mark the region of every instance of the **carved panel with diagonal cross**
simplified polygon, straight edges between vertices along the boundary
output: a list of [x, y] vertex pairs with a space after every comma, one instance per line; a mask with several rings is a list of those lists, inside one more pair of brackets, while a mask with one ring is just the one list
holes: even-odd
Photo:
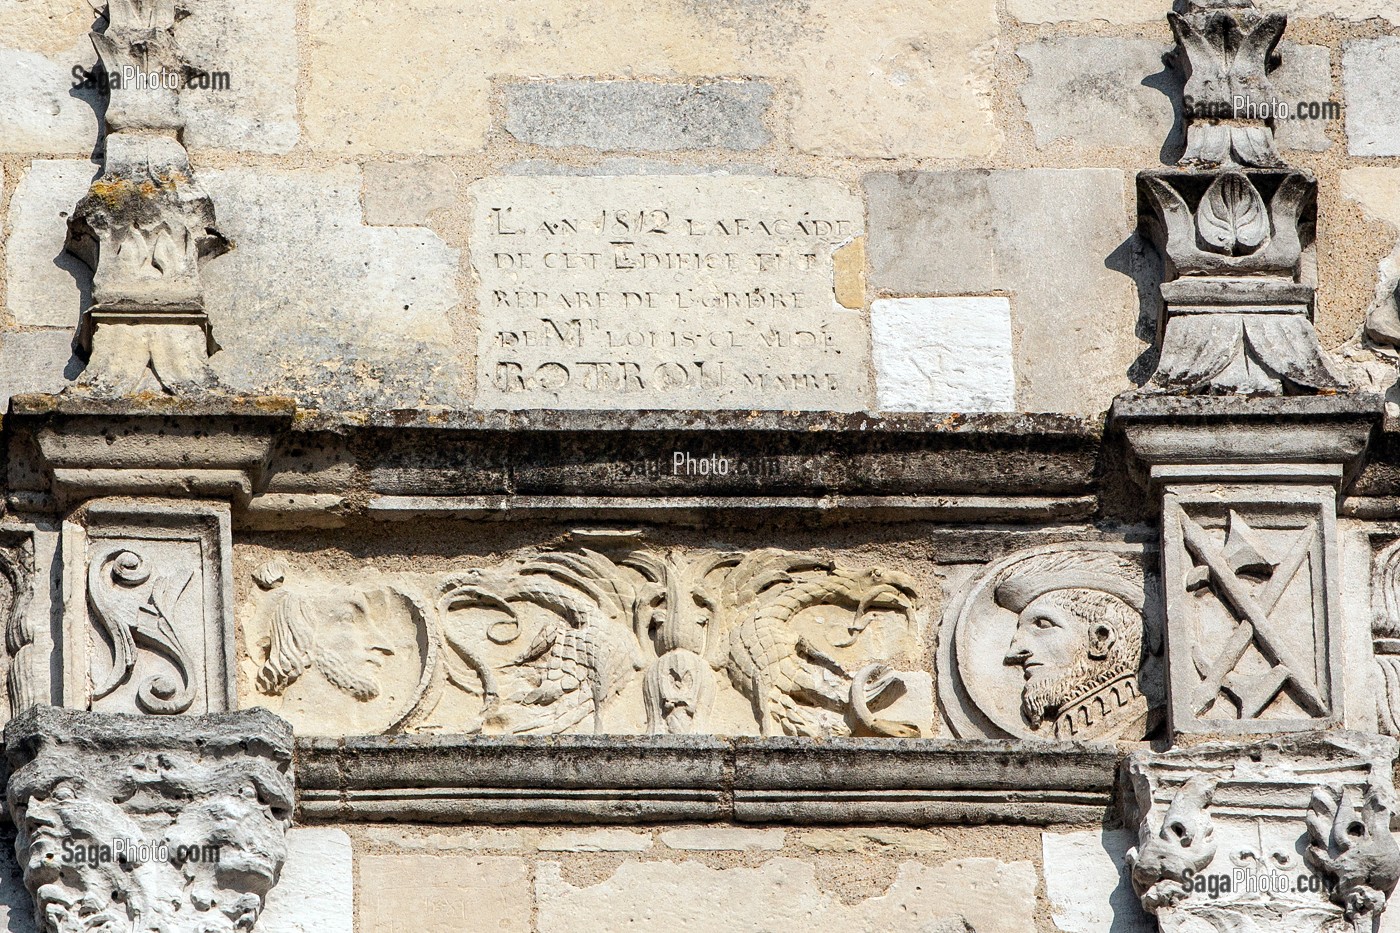
[[1332, 579], [1337, 573], [1334, 493], [1327, 487], [1222, 486], [1172, 489], [1165, 498], [1163, 531], [1172, 721], [1175, 732], [1241, 734], [1325, 728], [1341, 721], [1339, 619]]

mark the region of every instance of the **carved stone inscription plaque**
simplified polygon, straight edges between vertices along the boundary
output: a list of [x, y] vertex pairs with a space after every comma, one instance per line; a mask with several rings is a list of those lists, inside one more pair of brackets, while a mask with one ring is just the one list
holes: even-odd
[[848, 187], [832, 180], [759, 177], [650, 176], [646, 177], [503, 177], [476, 183], [472, 262], [478, 278], [481, 327], [478, 382], [483, 406], [511, 408], [751, 408], [797, 410], [858, 410], [868, 405], [868, 366], [861, 291], [863, 210]]

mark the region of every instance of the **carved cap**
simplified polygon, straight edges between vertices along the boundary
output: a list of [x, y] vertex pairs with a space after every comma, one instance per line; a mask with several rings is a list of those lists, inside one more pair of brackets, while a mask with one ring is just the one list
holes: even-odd
[[997, 604], [1018, 614], [1037, 598], [1047, 593], [1072, 589], [1086, 589], [1104, 592], [1119, 598], [1141, 613], [1145, 604], [1144, 574], [1141, 565], [1128, 556], [1107, 552], [1085, 552], [1057, 552], [1035, 555], [1009, 568], [996, 585], [994, 595]]

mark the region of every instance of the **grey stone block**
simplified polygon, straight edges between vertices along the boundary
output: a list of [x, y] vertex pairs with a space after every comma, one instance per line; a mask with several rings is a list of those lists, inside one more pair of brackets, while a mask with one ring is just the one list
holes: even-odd
[[62, 390], [83, 365], [73, 354], [72, 344], [73, 332], [66, 329], [25, 332], [11, 332], [0, 336], [0, 411], [7, 407], [10, 396], [23, 392], [41, 392], [54, 393]]
[[506, 130], [520, 141], [555, 148], [577, 146], [614, 151], [672, 151], [706, 149], [752, 150], [765, 146], [771, 137], [762, 120], [773, 91], [766, 83], [726, 81], [693, 84], [580, 80], [513, 84], [505, 86]]
[[1029, 76], [1019, 92], [1038, 147], [1044, 149], [1062, 138], [1077, 146], [1156, 148], [1169, 138], [1176, 124], [1175, 103], [1179, 98], [1182, 82], [1178, 72], [1166, 69], [1162, 59], [1170, 46], [1145, 39], [1082, 37], [1062, 37], [1022, 45], [1016, 53], [1029, 66]]
[[1400, 37], [1386, 36], [1372, 39], [1347, 42], [1343, 48], [1343, 86], [1346, 102], [1346, 122], [1350, 154], [1357, 156], [1400, 156], [1400, 113], [1393, 104], [1400, 95]]

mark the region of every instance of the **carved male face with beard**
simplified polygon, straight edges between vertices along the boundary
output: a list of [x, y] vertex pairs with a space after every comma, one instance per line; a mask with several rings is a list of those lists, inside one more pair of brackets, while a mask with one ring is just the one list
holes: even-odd
[[280, 695], [309, 669], [315, 669], [332, 685], [363, 703], [380, 695], [379, 673], [386, 658], [395, 654], [377, 625], [366, 594], [303, 593], [283, 587], [283, 571], [277, 564], [266, 564], [254, 574], [259, 587], [273, 592], [269, 654], [258, 677], [258, 688], [268, 695]]
[[1103, 568], [1067, 567], [1048, 562], [1044, 566], [1003, 581], [996, 592], [997, 603], [1018, 613], [1017, 626], [1003, 663], [1023, 668], [1022, 715], [1033, 730], [1098, 689], [1139, 671], [1143, 650], [1143, 621], [1140, 607], [1142, 579], [1102, 573]]

